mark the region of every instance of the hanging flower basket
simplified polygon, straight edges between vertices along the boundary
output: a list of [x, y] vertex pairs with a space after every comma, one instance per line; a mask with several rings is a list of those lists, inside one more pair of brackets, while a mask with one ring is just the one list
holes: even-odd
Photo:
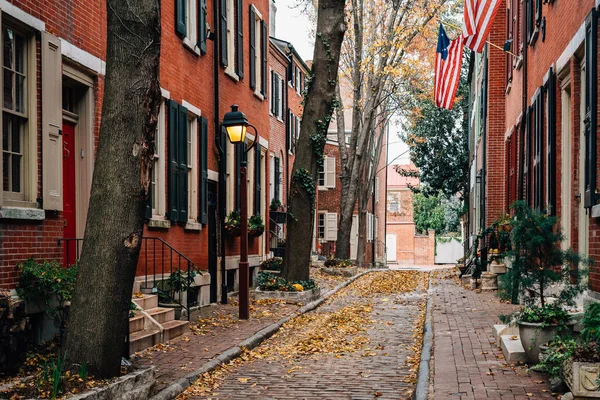
[[258, 227], [254, 229], [249, 229], [248, 234], [249, 237], [260, 237], [264, 232], [264, 226], [262, 227]]
[[225, 231], [227, 236], [232, 238], [234, 237], [238, 237], [241, 235], [241, 231], [240, 226], [230, 225], [225, 225]]

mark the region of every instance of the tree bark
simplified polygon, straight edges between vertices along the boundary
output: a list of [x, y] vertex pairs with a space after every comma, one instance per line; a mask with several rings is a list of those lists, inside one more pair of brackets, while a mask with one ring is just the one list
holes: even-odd
[[289, 213], [286, 246], [282, 276], [289, 280], [307, 280], [309, 276], [310, 258], [313, 239], [316, 189], [319, 165], [323, 162], [323, 153], [328, 127], [333, 113], [337, 107], [335, 88], [337, 81], [340, 50], [346, 27], [345, 20], [344, 0], [319, 0], [315, 48], [310, 78], [301, 125], [301, 133], [297, 145], [297, 150], [291, 177], [288, 209]]
[[107, 0], [107, 64], [99, 141], [95, 165], [86, 228], [64, 351], [69, 363], [87, 365], [91, 374], [99, 378], [118, 376], [128, 328], [128, 313], [143, 231], [146, 204], [154, 151], [154, 137], [161, 97], [158, 79], [160, 52], [160, 4], [158, 0]]

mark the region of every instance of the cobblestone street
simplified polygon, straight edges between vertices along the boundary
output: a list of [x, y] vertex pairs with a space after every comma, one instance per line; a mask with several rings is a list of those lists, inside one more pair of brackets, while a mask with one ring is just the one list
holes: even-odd
[[391, 271], [367, 274], [333, 296], [322, 306], [315, 311], [294, 319], [284, 326], [280, 332], [256, 349], [230, 364], [204, 376], [179, 398], [203, 399], [208, 398], [237, 399], [407, 399], [412, 395], [416, 380], [416, 367], [420, 354], [422, 322], [425, 312], [427, 273], [412, 271]]

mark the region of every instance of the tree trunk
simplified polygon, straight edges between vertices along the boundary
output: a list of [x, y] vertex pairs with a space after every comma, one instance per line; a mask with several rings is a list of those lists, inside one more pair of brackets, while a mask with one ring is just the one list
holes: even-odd
[[338, 228], [335, 257], [341, 259], [350, 259], [350, 243], [351, 239], [352, 223], [357, 197], [358, 190], [356, 180], [350, 179], [346, 179], [342, 181], [340, 201], [340, 216]]
[[132, 290], [142, 237], [147, 196], [154, 151], [154, 136], [161, 97], [158, 79], [161, 35], [159, 2], [155, 0], [107, 0], [107, 65], [99, 142], [93, 177], [89, 209], [83, 246], [64, 351], [69, 362], [88, 366], [90, 373], [99, 378], [118, 376], [128, 328], [128, 316]]
[[357, 246], [357, 257], [356, 264], [359, 268], [364, 266], [365, 251], [366, 241], [366, 212], [367, 214], [366, 208], [359, 211], [359, 224], [358, 228], [359, 236]]
[[307, 280], [309, 276], [310, 259], [314, 230], [315, 201], [318, 171], [323, 159], [323, 154], [327, 131], [333, 113], [337, 107], [335, 88], [337, 81], [340, 51], [345, 29], [345, 0], [319, 0], [315, 48], [312, 67], [301, 125], [301, 133], [297, 145], [297, 150], [291, 177], [288, 207], [289, 216], [285, 254], [282, 276], [289, 280]]

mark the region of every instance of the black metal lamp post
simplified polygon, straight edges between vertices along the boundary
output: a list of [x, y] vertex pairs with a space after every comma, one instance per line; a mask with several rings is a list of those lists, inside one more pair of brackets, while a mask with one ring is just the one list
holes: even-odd
[[[249, 319], [249, 274], [248, 251], [248, 219], [247, 184], [247, 157], [242, 157], [240, 172], [240, 226], [241, 230], [240, 245], [239, 280], [239, 319]], [[238, 105], [231, 105], [231, 111], [225, 114], [221, 125], [226, 128], [227, 134], [231, 143], [237, 146], [238, 151], [248, 152], [258, 142], [258, 132], [254, 126], [248, 123], [246, 116], [242, 112], [238, 111]], [[245, 150], [247, 127], [253, 128], [255, 132], [255, 139]]]

